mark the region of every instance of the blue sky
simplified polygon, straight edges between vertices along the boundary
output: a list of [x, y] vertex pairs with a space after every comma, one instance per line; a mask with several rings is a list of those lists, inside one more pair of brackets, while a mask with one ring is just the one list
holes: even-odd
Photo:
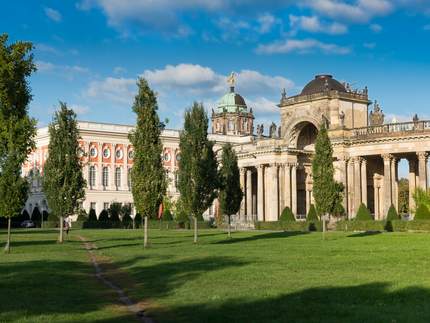
[[79, 120], [133, 125], [136, 120], [131, 108], [136, 88], [135, 82], [139, 74], [147, 78], [150, 86], [157, 91], [161, 118], [169, 118], [168, 128], [180, 129], [182, 125], [182, 111], [195, 100], [203, 102], [209, 111], [217, 106], [218, 100], [230, 90], [226, 79], [231, 71], [236, 71], [235, 90], [245, 98], [248, 106], [253, 108], [256, 117], [255, 124], [279, 124], [279, 109], [275, 106], [280, 100], [283, 87], [289, 96], [297, 94], [317, 74], [328, 73], [338, 80], [344, 80], [360, 90], [368, 85], [370, 100], [377, 99], [388, 121], [395, 116], [400, 121], [409, 121], [416, 112], [421, 120], [430, 118], [428, 99], [430, 67], [429, 51], [430, 41], [430, 2], [426, 0], [354, 0], [348, 1], [326, 0], [268, 0], [264, 1], [252, 0], [125, 0], [33, 1], [9, 1], [2, 6], [4, 11], [0, 23], [0, 32], [9, 34], [11, 42], [20, 39], [33, 42], [35, 46], [34, 54], [38, 72], [31, 77], [33, 100], [30, 106], [30, 114], [39, 119], [39, 126], [45, 126], [50, 122], [54, 105], [58, 107], [58, 100], [65, 102], [77, 112]]

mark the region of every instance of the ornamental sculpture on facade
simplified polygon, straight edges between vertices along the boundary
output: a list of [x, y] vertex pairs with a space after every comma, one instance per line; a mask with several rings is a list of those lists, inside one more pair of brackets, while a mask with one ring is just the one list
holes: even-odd
[[257, 138], [259, 139], [263, 139], [264, 124], [263, 126], [263, 123], [260, 127], [260, 125], [257, 125]]
[[276, 138], [276, 131], [277, 127], [275, 123], [273, 121], [269, 129], [269, 137], [272, 138]]
[[370, 126], [380, 126], [383, 124], [384, 120], [384, 115], [382, 112], [382, 110], [380, 110], [379, 105], [377, 102], [377, 100], [375, 100], [374, 107], [374, 112], [370, 112], [369, 117], [370, 122]]
[[227, 78], [227, 83], [228, 81], [231, 85], [232, 87], [234, 83], [234, 76], [235, 72], [233, 71], [232, 70], [230, 77]]

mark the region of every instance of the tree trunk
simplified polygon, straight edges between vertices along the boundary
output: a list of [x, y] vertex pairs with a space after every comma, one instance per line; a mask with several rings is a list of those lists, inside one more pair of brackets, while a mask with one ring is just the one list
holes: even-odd
[[228, 219], [228, 238], [231, 238], [231, 218], [229, 214]]
[[148, 244], [148, 216], [145, 216], [144, 234], [144, 248], [147, 248]]
[[8, 233], [7, 242], [4, 252], [6, 253], [10, 253], [10, 242], [11, 226], [11, 218], [8, 218]]
[[62, 243], [63, 241], [63, 216], [61, 216], [60, 219], [60, 241], [58, 242]]
[[197, 244], [198, 242], [198, 235], [197, 231], [198, 233], [197, 229], [198, 229], [197, 217], [195, 217], [194, 222], [195, 222], [194, 229], [194, 243]]

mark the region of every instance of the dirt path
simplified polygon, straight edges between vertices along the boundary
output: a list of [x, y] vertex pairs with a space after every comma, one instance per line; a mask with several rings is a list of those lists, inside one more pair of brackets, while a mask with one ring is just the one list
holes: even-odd
[[[124, 303], [128, 310], [135, 314], [137, 316], [141, 318], [143, 322], [148, 323], [154, 323], [154, 321], [149, 317], [145, 315], [145, 310], [141, 310], [138, 305], [133, 302], [130, 298], [128, 298], [122, 290], [107, 279], [102, 276], [103, 271], [97, 262], [90, 247], [88, 242], [86, 242], [84, 238], [78, 235], [73, 235], [83, 241], [88, 252], [96, 272], [95, 274], [98, 279], [116, 292], [117, 292], [119, 300], [120, 300]], [[94, 243], [93, 242], [93, 247], [98, 250]]]

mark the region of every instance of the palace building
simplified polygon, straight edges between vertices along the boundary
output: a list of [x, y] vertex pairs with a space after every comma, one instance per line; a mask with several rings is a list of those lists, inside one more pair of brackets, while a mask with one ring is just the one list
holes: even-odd
[[[300, 94], [288, 97], [283, 90], [278, 106], [281, 118], [279, 127], [272, 122], [268, 136], [263, 135], [263, 126], [259, 124], [254, 135], [254, 111], [248, 109], [244, 97], [234, 92], [233, 86], [220, 100], [217, 111], [212, 110], [212, 133], [209, 138], [216, 141], [215, 149], [220, 153], [222, 145], [227, 141], [233, 144], [238, 156], [240, 171], [240, 182], [245, 194], [238, 215], [251, 216], [262, 221], [276, 221], [285, 206], [289, 206], [295, 215], [306, 215], [313, 201], [312, 191], [311, 162], [318, 126], [325, 122], [334, 149], [333, 162], [336, 170], [335, 179], [344, 183], [345, 189], [344, 207], [350, 218], [354, 218], [361, 202], [365, 204], [375, 219], [384, 219], [391, 204], [398, 208], [398, 162], [402, 159], [407, 159], [409, 166], [410, 205], [413, 206], [412, 193], [417, 186], [428, 188], [428, 170], [427, 157], [430, 150], [430, 121], [420, 121], [417, 115], [409, 122], [384, 123], [384, 115], [377, 102], [369, 100], [367, 87], [360, 91], [337, 81], [330, 75], [318, 75], [305, 86]], [[88, 161], [83, 174], [87, 181], [86, 196], [83, 206], [88, 212], [89, 207], [96, 210], [97, 215], [113, 201], [133, 203], [130, 187], [129, 172], [133, 164], [133, 148], [127, 138], [132, 126], [83, 122], [79, 122], [82, 152], [88, 153]], [[166, 175], [170, 180], [169, 191], [175, 200], [179, 194], [175, 185], [179, 147], [179, 130], [164, 130], [161, 137], [164, 143], [163, 158]], [[31, 172], [43, 174], [43, 164], [49, 154], [47, 148], [49, 140], [48, 128], [40, 128], [36, 138], [37, 148], [23, 167], [23, 175]], [[39, 182], [32, 183], [32, 192], [25, 207], [30, 214], [35, 207], [48, 209]], [[214, 214], [213, 206], [206, 213], [206, 217]], [[373, 111], [368, 110], [373, 103]]]

